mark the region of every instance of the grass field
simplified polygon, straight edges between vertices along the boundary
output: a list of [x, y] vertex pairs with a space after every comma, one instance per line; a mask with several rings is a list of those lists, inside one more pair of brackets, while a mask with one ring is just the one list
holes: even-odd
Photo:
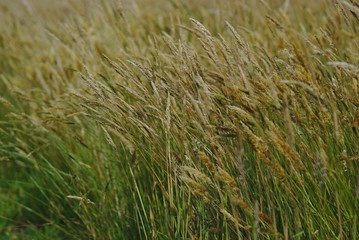
[[359, 239], [359, 3], [355, 0], [142, 0], [129, 1], [81, 0], [26, 0], [20, 1], [2, 0], [0, 7], [0, 239], [308, 239]]

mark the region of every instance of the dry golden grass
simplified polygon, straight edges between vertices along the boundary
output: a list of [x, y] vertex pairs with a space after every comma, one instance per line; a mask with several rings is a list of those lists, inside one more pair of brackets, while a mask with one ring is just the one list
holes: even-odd
[[[2, 19], [0, 45], [0, 62], [1, 118], [0, 154], [5, 194], [0, 200], [10, 208], [0, 208], [0, 217], [6, 220], [4, 228], [24, 222], [54, 227], [57, 235], [83, 239], [294, 239], [356, 239], [358, 235], [358, 203], [359, 117], [358, 77], [359, 47], [358, 42], [359, 4], [353, 0], [343, 1], [332, 0], [304, 1], [295, 0], [167, 1], [142, 0], [120, 3], [113, 1], [33, 1], [1, 2]], [[33, 200], [23, 202], [26, 196], [32, 196]], [[40, 234], [50, 237], [46, 231]]]

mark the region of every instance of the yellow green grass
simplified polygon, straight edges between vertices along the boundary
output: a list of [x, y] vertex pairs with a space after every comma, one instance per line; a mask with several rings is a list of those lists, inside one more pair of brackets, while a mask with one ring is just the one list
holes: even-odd
[[167, 1], [163, 0], [109, 1], [71, 1], [31, 0], [17, 1], [4, 0], [0, 4], [0, 234], [6, 239], [315, 239], [358, 239], [359, 185], [359, 33], [359, 4], [354, 0], [289, 0]]

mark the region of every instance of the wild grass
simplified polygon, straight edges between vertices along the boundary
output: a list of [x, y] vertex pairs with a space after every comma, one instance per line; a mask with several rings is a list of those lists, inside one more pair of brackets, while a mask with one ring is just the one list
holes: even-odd
[[[44, 5], [28, 0], [15, 6], [9, 1], [1, 2], [0, 69], [0, 234], [9, 239], [38, 234], [35, 239], [305, 239], [358, 239], [359, 170], [359, 98], [358, 94], [359, 66], [358, 2], [331, 0], [303, 1], [295, 0], [165, 1], [143, 0], [118, 2], [106, 1], [65, 1], [60, 3], [42, 0]], [[39, 230], [30, 230], [32, 226], [39, 226]]]

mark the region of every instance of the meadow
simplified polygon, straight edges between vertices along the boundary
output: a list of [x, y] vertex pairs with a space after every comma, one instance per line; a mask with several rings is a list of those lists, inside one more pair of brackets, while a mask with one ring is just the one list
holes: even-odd
[[272, 239], [359, 239], [359, 233], [359, 2], [355, 0], [133, 0], [63, 0], [26, 0], [20, 1], [2, 0], [0, 7], [0, 239]]

